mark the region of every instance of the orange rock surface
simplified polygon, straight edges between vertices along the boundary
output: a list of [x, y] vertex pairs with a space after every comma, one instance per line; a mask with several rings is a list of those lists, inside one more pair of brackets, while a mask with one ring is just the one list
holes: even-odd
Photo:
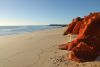
[[79, 31], [81, 27], [83, 18], [78, 17], [74, 19], [73, 20], [70, 24], [69, 24], [67, 29], [64, 33], [64, 35], [71, 34], [79, 34]]
[[71, 51], [73, 52], [70, 53], [70, 57], [72, 57], [69, 59], [76, 61], [80, 61], [78, 62], [83, 61], [91, 61], [96, 59], [96, 58], [100, 53], [100, 12], [93, 12], [95, 13], [91, 13], [87, 16], [84, 16], [83, 20], [81, 17], [81, 19], [77, 19], [77, 18], [73, 20], [71, 24], [69, 26], [66, 32], [64, 33], [69, 34], [78, 34], [77, 38], [70, 43], [68, 44], [66, 44], [66, 50]]

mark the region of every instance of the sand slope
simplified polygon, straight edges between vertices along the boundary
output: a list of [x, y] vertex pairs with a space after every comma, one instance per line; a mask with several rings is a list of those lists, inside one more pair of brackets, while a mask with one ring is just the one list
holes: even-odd
[[48, 30], [40, 31], [29, 33], [22, 34], [18, 35], [4, 36], [0, 36], [0, 67], [100, 67], [100, 62], [99, 60], [97, 61], [81, 63], [78, 63], [67, 60], [67, 58], [65, 58], [67, 55], [67, 51], [61, 50], [58, 49], [58, 45], [68, 38], [67, 36], [62, 36], [63, 32], [66, 29], [64, 28], [56, 28], [58, 29], [54, 29]]

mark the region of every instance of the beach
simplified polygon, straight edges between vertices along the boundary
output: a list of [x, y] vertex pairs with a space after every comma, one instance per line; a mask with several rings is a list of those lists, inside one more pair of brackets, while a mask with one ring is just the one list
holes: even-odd
[[[63, 42], [68, 42], [68, 36], [63, 36], [63, 32], [64, 32], [66, 28], [64, 27], [60, 28], [57, 28], [53, 29], [43, 30], [27, 33], [15, 35], [0, 36], [0, 67], [100, 67], [100, 61], [99, 57], [96, 61], [89, 62], [79, 63], [71, 61], [70, 62], [67, 58], [67, 53], [69, 53], [65, 50], [62, 50], [58, 49], [58, 45], [62, 43]], [[73, 40], [76, 37], [72, 37]]]

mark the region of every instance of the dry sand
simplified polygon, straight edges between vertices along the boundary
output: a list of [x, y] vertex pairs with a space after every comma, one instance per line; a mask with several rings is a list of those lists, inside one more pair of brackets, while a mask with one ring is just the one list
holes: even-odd
[[[48, 30], [38, 31], [30, 33], [20, 34], [16, 35], [4, 36], [0, 36], [0, 67], [100, 67], [100, 60], [98, 59], [95, 61], [82, 63], [78, 63], [67, 60], [66, 55], [67, 57], [67, 51], [63, 50], [59, 50], [58, 47], [59, 44], [62, 43], [65, 39], [67, 43], [68, 37], [69, 36], [62, 36], [63, 32], [64, 32], [65, 28], [58, 28], [56, 29], [52, 29]], [[74, 36], [71, 38], [75, 38]]]

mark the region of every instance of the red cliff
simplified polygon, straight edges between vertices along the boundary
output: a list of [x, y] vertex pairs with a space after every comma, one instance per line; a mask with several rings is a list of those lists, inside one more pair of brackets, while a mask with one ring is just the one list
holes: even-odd
[[82, 61], [91, 61], [96, 59], [96, 57], [100, 55], [100, 12], [93, 12], [95, 13], [90, 13], [88, 16], [84, 16], [83, 20], [82, 18], [80, 19], [79, 17], [73, 20], [71, 24], [69, 25], [67, 30], [66, 30], [65, 34], [76, 34], [78, 35], [77, 38], [70, 43], [65, 45], [65, 47], [62, 47], [65, 49], [72, 52], [69, 53], [69, 59], [72, 60], [81, 62]]

